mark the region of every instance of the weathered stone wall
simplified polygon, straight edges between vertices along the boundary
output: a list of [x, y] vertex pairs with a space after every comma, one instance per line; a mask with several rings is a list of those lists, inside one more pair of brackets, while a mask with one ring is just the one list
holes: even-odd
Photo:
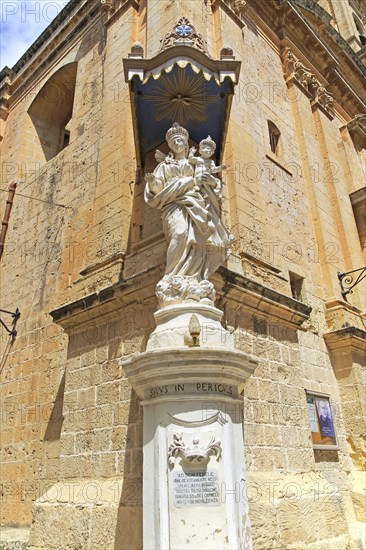
[[[153, 0], [140, 2], [139, 13], [132, 2], [107, 26], [96, 16], [53, 63], [34, 78], [10, 109], [3, 144], [3, 188], [20, 176], [24, 179], [15, 198], [2, 265], [2, 308], [21, 311], [17, 337], [12, 344], [5, 332], [1, 332], [2, 464], [3, 498], [1, 522], [5, 524], [30, 525], [35, 498], [34, 520], [37, 527], [31, 538], [32, 548], [84, 548], [86, 539], [91, 548], [142, 548], [142, 438], [141, 407], [124, 376], [120, 359], [144, 350], [156, 307], [153, 286], [166, 256], [159, 217], [142, 203], [143, 174], [137, 174], [130, 99], [121, 64], [136, 39], [141, 41], [149, 58], [157, 53], [161, 39], [184, 14], [206, 38], [212, 56], [218, 58], [222, 45], [229, 45], [243, 65], [232, 106], [224, 158], [229, 168], [224, 175], [223, 217], [236, 238], [230, 269], [290, 298], [289, 271], [304, 278], [303, 301], [313, 308], [309, 319], [300, 330], [247, 304], [235, 301], [222, 288], [219, 294], [227, 325], [234, 329], [238, 348], [253, 355], [260, 364], [245, 387], [244, 414], [248, 494], [255, 549], [317, 547], [346, 548], [349, 527], [355, 520], [352, 497], [359, 520], [362, 516], [360, 498], [352, 488], [353, 471], [361, 471], [360, 455], [364, 444], [365, 409], [360, 405], [365, 382], [357, 354], [336, 370], [323, 339], [324, 332], [341, 328], [335, 316], [331, 327], [326, 302], [341, 297], [336, 273], [363, 265], [349, 194], [364, 185], [363, 152], [357, 152], [344, 123], [351, 117], [339, 109], [332, 121], [320, 108], [312, 108], [308, 96], [293, 84], [286, 86], [279, 41], [248, 17], [243, 29], [228, 11], [196, 0], [180, 2]], [[27, 113], [35, 94], [62, 65], [78, 62], [70, 145], [39, 169], [37, 149], [28, 138]], [[313, 450], [307, 413], [305, 389], [331, 395], [340, 450], [334, 451]], [[134, 291], [130, 299], [110, 297], [110, 306], [99, 311], [86, 296], [117, 285], [126, 278]], [[64, 332], [48, 312], [84, 298], [84, 314], [69, 321]], [[282, 153], [278, 159], [270, 150], [267, 120], [273, 121], [281, 131]], [[58, 502], [62, 515], [55, 506], [52, 526], [42, 504]], [[149, 268], [152, 274], [148, 285], [132, 278]], [[363, 294], [355, 289], [352, 304], [362, 310]]]
[[[96, 23], [38, 79], [32, 80], [9, 114], [3, 145], [3, 188], [20, 176], [25, 181], [18, 186], [18, 194], [15, 199], [2, 262], [2, 308], [13, 311], [17, 306], [21, 312], [17, 337], [13, 344], [2, 330], [2, 475], [4, 498], [2, 522], [10, 524], [30, 524], [32, 503], [60, 478], [60, 435], [63, 423], [63, 405], [67, 359], [68, 338], [49, 316], [50, 310], [83, 294], [93, 287], [93, 273], [81, 279], [80, 271], [97, 261], [126, 250], [129, 227], [129, 204], [131, 200], [131, 180], [132, 138], [128, 123], [130, 108], [126, 88], [123, 83], [120, 51], [127, 53], [132, 41], [123, 28], [118, 30], [119, 37], [110, 49], [105, 43], [103, 28]], [[78, 62], [77, 81], [72, 121], [70, 145], [45, 165], [37, 163], [37, 142], [32, 149], [24, 122], [28, 108], [49, 77], [66, 63]], [[118, 277], [121, 263], [115, 263], [110, 274], [106, 266], [103, 277], [97, 276], [98, 284]], [[59, 88], [44, 106], [54, 110]], [[128, 19], [120, 24], [130, 29]]]

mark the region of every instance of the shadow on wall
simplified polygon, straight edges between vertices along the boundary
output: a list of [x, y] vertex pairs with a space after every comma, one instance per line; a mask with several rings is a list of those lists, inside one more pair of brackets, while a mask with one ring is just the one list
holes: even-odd
[[44, 437], [44, 441], [54, 441], [60, 439], [62, 427], [64, 419], [63, 410], [64, 397], [65, 385], [65, 373], [63, 373], [59, 386], [57, 393], [50, 416], [48, 422]]
[[64, 66], [54, 73], [39, 92], [28, 110], [28, 114], [32, 123], [34, 135], [38, 137], [34, 141], [38, 160], [46, 162], [55, 156], [68, 145], [70, 138], [70, 122], [73, 110], [77, 69], [77, 63], [73, 62]]
[[142, 473], [143, 469], [142, 460], [142, 408], [136, 394], [133, 390], [131, 394], [126, 444], [125, 461], [125, 472], [122, 491], [118, 509], [115, 538], [115, 550], [139, 550], [143, 547], [142, 534]]

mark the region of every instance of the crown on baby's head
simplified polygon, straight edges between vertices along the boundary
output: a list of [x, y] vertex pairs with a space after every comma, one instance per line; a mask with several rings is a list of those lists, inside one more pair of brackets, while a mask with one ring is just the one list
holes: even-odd
[[180, 136], [184, 138], [186, 142], [188, 142], [189, 136], [189, 132], [178, 123], [176, 121], [172, 126], [167, 132], [165, 138], [166, 136], [166, 140], [169, 144], [170, 141], [177, 136]]
[[216, 143], [212, 140], [211, 136], [208, 136], [207, 138], [200, 141], [199, 146], [201, 146], [208, 145], [211, 149], [215, 150], [216, 148]]

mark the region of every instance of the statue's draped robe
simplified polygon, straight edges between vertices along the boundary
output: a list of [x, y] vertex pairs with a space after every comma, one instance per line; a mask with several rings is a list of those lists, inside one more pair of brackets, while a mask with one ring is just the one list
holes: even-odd
[[213, 204], [206, 207], [203, 197], [198, 191], [191, 190], [192, 183], [183, 180], [188, 177], [194, 177], [194, 169], [187, 159], [160, 162], [154, 172], [154, 177], [163, 184], [164, 188], [158, 194], [153, 194], [147, 183], [145, 190], [145, 200], [152, 207], [162, 210], [163, 229], [168, 242], [167, 261], [165, 277], [170, 278], [176, 276], [195, 277], [200, 281], [208, 278], [227, 258], [232, 237], [221, 223], [219, 210], [216, 197], [212, 194]]

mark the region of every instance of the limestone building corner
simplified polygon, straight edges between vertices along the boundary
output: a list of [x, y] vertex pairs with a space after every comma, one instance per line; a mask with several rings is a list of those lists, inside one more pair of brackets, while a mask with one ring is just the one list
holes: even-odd
[[[365, 296], [366, 132], [366, 9], [363, 0], [72, 0], [12, 68], [4, 67], [0, 74], [1, 220], [0, 266], [1, 272], [0, 330], [1, 462], [0, 547], [36, 550], [229, 548], [234, 549], [365, 549], [366, 516]], [[204, 145], [211, 147], [210, 158], [201, 156]], [[184, 152], [173, 142], [180, 138]]]

